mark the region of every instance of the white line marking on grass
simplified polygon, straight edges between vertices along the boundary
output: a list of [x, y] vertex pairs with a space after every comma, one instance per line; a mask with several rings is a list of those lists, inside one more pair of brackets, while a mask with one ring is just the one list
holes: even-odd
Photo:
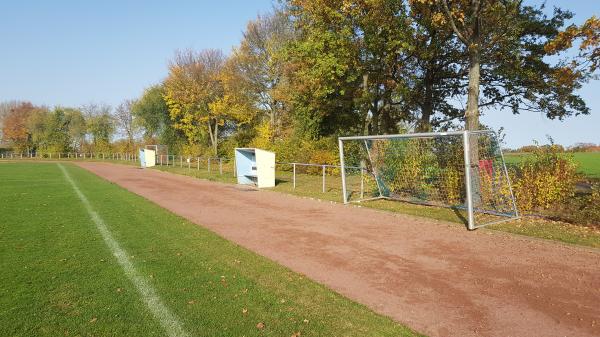
[[141, 275], [135, 268], [128, 256], [127, 252], [123, 249], [115, 239], [101, 217], [93, 209], [90, 203], [86, 197], [81, 191], [66, 169], [60, 164], [58, 164], [66, 179], [71, 185], [86, 209], [106, 243], [129, 279], [137, 289], [149, 309], [165, 330], [169, 337], [182, 336], [188, 336], [178, 319], [164, 304], [148, 280]]

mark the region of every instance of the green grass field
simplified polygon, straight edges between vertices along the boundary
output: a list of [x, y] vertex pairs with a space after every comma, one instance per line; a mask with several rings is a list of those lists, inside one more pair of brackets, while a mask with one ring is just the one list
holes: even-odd
[[[574, 160], [579, 166], [579, 172], [588, 177], [593, 178], [600, 179], [600, 152], [579, 152], [577, 153], [573, 153]], [[505, 155], [506, 162], [510, 165], [511, 164], [518, 164], [526, 158], [532, 154], [529, 153], [510, 153]]]
[[[412, 331], [296, 273], [225, 240], [213, 233], [167, 211], [148, 201], [75, 166], [64, 162], [63, 166], [126, 254], [126, 258], [178, 320], [189, 336], [291, 336], [299, 331], [302, 336], [413, 336]], [[0, 163], [0, 270], [0, 336], [163, 336], [165, 331], [136, 287], [133, 279], [126, 274], [74, 190], [56, 163]], [[258, 323], [264, 323], [263, 329], [256, 328]]]

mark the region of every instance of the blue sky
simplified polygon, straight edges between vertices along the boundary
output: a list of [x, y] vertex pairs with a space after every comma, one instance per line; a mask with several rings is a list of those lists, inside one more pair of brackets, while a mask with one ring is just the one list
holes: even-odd
[[[272, 9], [272, 0], [172, 1], [52, 1], [9, 0], [0, 2], [0, 101], [16, 99], [31, 101], [35, 104], [77, 106], [90, 102], [107, 103], [114, 106], [125, 99], [139, 97], [145, 87], [160, 81], [167, 75], [167, 63], [177, 49], [220, 48], [226, 52], [239, 43], [247, 21]], [[495, 128], [505, 126], [507, 146], [513, 147], [530, 143], [534, 139], [545, 141], [547, 134], [552, 136], [557, 142], [568, 145], [578, 142], [600, 143], [600, 80], [589, 84], [580, 92], [591, 108], [591, 115], [568, 119], [564, 122], [548, 120], [538, 114], [530, 113], [514, 116], [509, 111], [488, 111], [482, 121]], [[554, 5], [574, 11], [576, 15], [574, 22], [579, 23], [594, 14], [600, 17], [600, 0], [547, 0], [547, 5], [550, 10]], [[529, 0], [529, 3], [542, 3], [537, 0]]]

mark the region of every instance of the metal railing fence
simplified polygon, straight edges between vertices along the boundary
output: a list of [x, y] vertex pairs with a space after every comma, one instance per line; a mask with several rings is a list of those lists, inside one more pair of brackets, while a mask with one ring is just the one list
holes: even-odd
[[[276, 179], [280, 182], [289, 182], [291, 191], [300, 190], [325, 193], [331, 191], [341, 191], [340, 165], [294, 162], [276, 162]], [[236, 167], [234, 158], [209, 156], [199, 157], [170, 154], [156, 155], [156, 165], [162, 167], [185, 168], [189, 170], [204, 171], [207, 175], [217, 174], [224, 176], [236, 177]], [[137, 153], [117, 152], [52, 152], [46, 153], [24, 152], [20, 153], [12, 152], [0, 153], [0, 159], [11, 160], [24, 159], [77, 160], [122, 161], [134, 163], [140, 158]], [[360, 186], [360, 194], [364, 194], [365, 169], [358, 167], [346, 167], [347, 174], [355, 174], [355, 180]]]

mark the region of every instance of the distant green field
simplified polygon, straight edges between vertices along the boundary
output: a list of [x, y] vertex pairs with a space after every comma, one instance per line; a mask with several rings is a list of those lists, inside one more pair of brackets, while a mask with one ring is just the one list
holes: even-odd
[[[576, 162], [579, 166], [579, 172], [589, 177], [594, 178], [600, 178], [600, 152], [580, 152], [576, 153], [572, 153]], [[517, 164], [525, 159], [526, 157], [532, 155], [529, 153], [512, 153], [504, 155], [508, 164]]]

